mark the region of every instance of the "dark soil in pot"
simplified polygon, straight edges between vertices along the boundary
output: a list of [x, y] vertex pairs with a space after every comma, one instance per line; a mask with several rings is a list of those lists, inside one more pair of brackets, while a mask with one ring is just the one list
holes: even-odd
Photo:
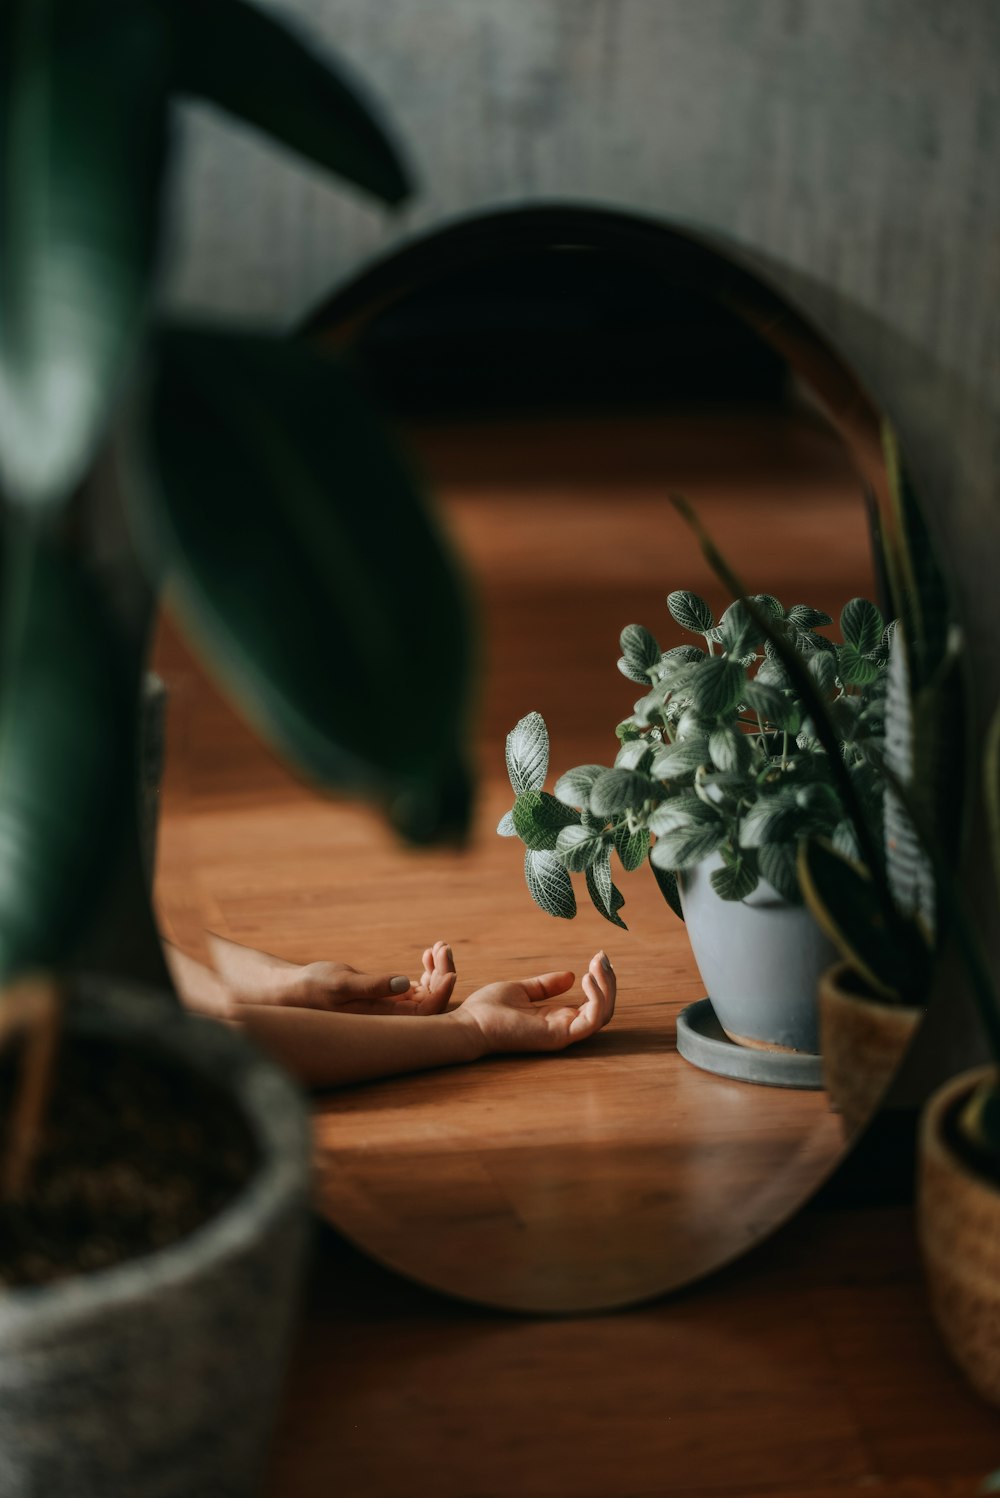
[[[0, 1287], [40, 1285], [107, 1268], [165, 1247], [188, 1235], [220, 1212], [241, 1190], [258, 1164], [258, 1149], [251, 1129], [231, 1100], [211, 1083], [150, 1050], [74, 1035], [61, 1043], [45, 1125], [27, 1191], [21, 1201], [0, 1203]], [[0, 1140], [6, 1137], [16, 1078], [16, 1056], [6, 1056], [0, 1071]]]

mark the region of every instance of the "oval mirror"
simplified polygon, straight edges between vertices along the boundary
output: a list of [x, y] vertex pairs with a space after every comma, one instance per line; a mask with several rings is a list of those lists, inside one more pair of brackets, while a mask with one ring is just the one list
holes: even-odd
[[[726, 639], [710, 637], [733, 599], [668, 496], [682, 493], [753, 595], [774, 597], [802, 631], [840, 641], [841, 609], [857, 597], [888, 608], [878, 516], [892, 511], [878, 413], [833, 351], [780, 298], [716, 247], [628, 215], [565, 208], [498, 213], [451, 227], [394, 254], [331, 299], [311, 318], [305, 333], [340, 350], [416, 459], [469, 574], [481, 619], [479, 703], [473, 734], [480, 795], [471, 846], [463, 852], [407, 852], [363, 807], [321, 800], [293, 781], [232, 717], [166, 631], [158, 660], [173, 684], [172, 766], [165, 790], [158, 899], [164, 930], [191, 948], [203, 928], [302, 961], [331, 956], [374, 971], [412, 960], [432, 938], [449, 941], [459, 968], [459, 999], [484, 981], [583, 965], [606, 948], [618, 972], [618, 1013], [598, 1038], [556, 1056], [509, 1057], [347, 1089], [316, 1103], [317, 1197], [320, 1213], [377, 1260], [443, 1292], [516, 1311], [569, 1312], [625, 1305], [680, 1286], [730, 1261], [787, 1219], [830, 1173], [845, 1149], [845, 1126], [824, 1088], [811, 966], [834, 960], [796, 909], [789, 939], [774, 888], [760, 873], [766, 834], [732, 865], [714, 843], [716, 867], [738, 882], [724, 903], [688, 869], [680, 875], [687, 925], [673, 912], [664, 880], [648, 864], [643, 817], [623, 831], [608, 799], [585, 817], [587, 792], [543, 805], [599, 845], [588, 872], [562, 878], [553, 906], [574, 886], [577, 919], [555, 919], [531, 900], [520, 837], [496, 835], [513, 802], [504, 742], [517, 722], [547, 724], [550, 760], [545, 792], [571, 767], [593, 765], [639, 773], [690, 736], [662, 710], [635, 724], [635, 703], [656, 683], [660, 654], [685, 644], [720, 656]], [[804, 1031], [717, 1015], [705, 992], [710, 983], [773, 998], [797, 988], [811, 1016]], [[685, 783], [695, 815], [713, 819], [727, 790], [724, 758], [706, 752]], [[768, 720], [755, 749], [795, 757], [803, 724]], [[552, 844], [521, 806], [530, 868], [551, 870]], [[801, 805], [817, 801], [815, 828], [834, 834], [821, 785], [802, 773]], [[640, 624], [657, 643], [636, 632], [630, 680], [617, 667], [622, 629]], [[853, 709], [875, 712], [878, 698], [859, 667]], [[389, 690], [382, 731], [420, 736], [421, 722], [395, 723]], [[882, 624], [861, 655], [882, 649]], [[434, 714], [434, 681], [426, 682], [426, 714]], [[421, 577], [413, 577], [412, 605], [421, 609]], [[735, 772], [747, 747], [729, 742]], [[764, 659], [762, 638], [741, 647]]]

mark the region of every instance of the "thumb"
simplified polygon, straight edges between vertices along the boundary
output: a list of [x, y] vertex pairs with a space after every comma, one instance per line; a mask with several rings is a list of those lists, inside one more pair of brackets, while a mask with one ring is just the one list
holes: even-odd
[[411, 991], [411, 981], [407, 976], [385, 975], [374, 975], [343, 968], [333, 968], [326, 973], [314, 972], [314, 980], [326, 988], [330, 995], [360, 1000], [370, 1000], [402, 996]]
[[569, 971], [552, 972], [521, 980], [524, 988], [529, 997], [534, 1000], [543, 1000], [561, 995], [572, 987], [575, 981], [575, 974]]

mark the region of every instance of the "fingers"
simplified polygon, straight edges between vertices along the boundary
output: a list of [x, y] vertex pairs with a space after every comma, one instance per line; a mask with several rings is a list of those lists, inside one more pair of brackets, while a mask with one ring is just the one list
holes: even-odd
[[582, 1040], [595, 1033], [608, 1024], [614, 1013], [616, 994], [616, 975], [605, 952], [594, 955], [582, 983], [585, 1000], [569, 1024], [569, 1035], [574, 1040]]
[[539, 1001], [554, 998], [570, 989], [575, 981], [575, 975], [567, 970], [560, 972], [552, 972], [521, 980], [522, 986], [530, 999]]

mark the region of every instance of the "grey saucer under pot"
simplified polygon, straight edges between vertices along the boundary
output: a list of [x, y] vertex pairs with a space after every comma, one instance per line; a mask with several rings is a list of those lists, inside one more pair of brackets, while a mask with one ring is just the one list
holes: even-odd
[[0, 1495], [13, 1498], [246, 1498], [258, 1490], [283, 1368], [305, 1237], [307, 1193], [308, 1125], [302, 1101], [292, 1084], [239, 1037], [220, 1026], [183, 1015], [155, 994], [91, 984], [68, 1016], [69, 1031], [151, 1047], [212, 1080], [232, 1097], [256, 1136], [260, 1158], [256, 1173], [229, 1206], [192, 1235], [147, 1257], [44, 1287], [16, 1289], [0, 1294]]
[[683, 873], [679, 880], [682, 906], [694, 956], [717, 1019], [729, 1038], [742, 1046], [817, 1054], [819, 1050], [818, 985], [819, 975], [836, 960], [837, 953], [806, 907], [787, 904], [763, 879], [752, 894], [742, 901], [722, 901], [710, 883], [711, 873], [723, 863], [717, 854]]

